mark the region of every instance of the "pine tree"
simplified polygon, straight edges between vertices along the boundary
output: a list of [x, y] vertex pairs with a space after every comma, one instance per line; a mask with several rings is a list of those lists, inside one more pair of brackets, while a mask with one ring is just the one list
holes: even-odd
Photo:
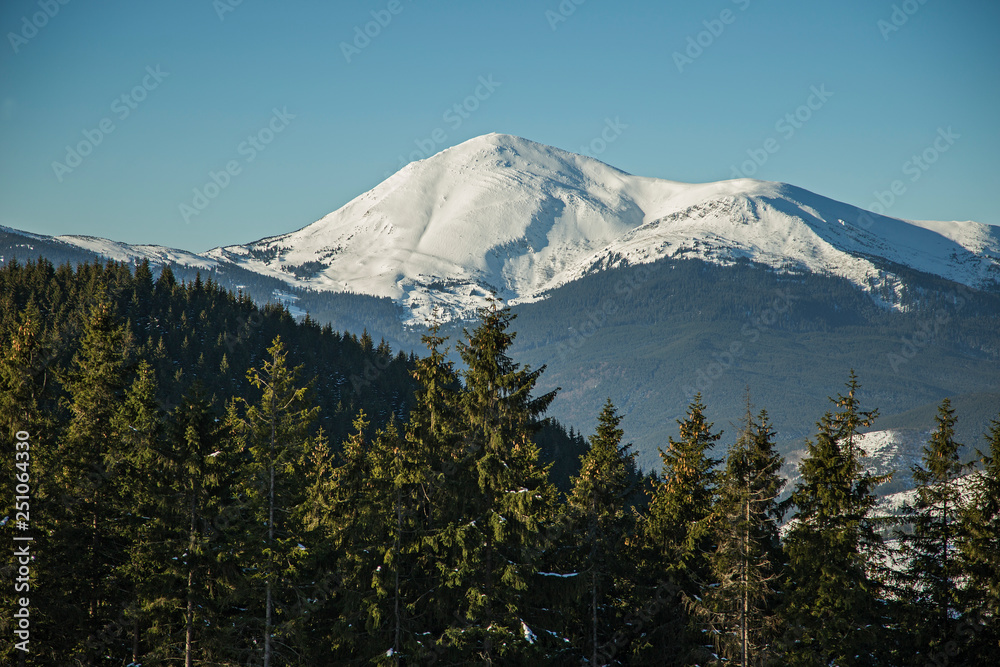
[[312, 442], [307, 476], [309, 480], [302, 515], [308, 558], [305, 568], [321, 586], [323, 593], [311, 607], [305, 630], [328, 647], [327, 651], [314, 649], [313, 662], [352, 664], [361, 664], [373, 650], [367, 636], [367, 621], [364, 610], [375, 559], [371, 552], [379, 524], [367, 499], [370, 482], [370, 441], [365, 435], [370, 423], [363, 411], [353, 421], [354, 430], [335, 456], [323, 438]]
[[468, 518], [469, 491], [477, 484], [461, 438], [461, 387], [452, 363], [447, 360], [446, 339], [439, 334], [440, 325], [435, 322], [423, 339], [429, 355], [416, 361], [413, 375], [418, 384], [414, 406], [406, 426], [402, 456], [393, 461], [401, 467], [402, 475], [396, 475], [397, 499], [404, 500], [409, 537], [407, 549], [411, 562], [407, 578], [413, 600], [407, 612], [419, 620], [420, 626], [427, 636], [417, 635], [414, 627], [408, 656], [423, 661], [439, 658], [445, 652], [437, 641], [455, 619], [454, 613], [457, 603], [448, 573], [454, 570], [451, 564], [461, 559], [461, 555], [453, 552], [453, 536]]
[[[10, 320], [0, 323], [0, 432], [5, 443], [10, 443], [0, 464], [0, 513], [7, 517], [13, 529], [18, 520], [27, 519], [28, 531], [21, 536], [41, 536], [55, 528], [50, 521], [56, 490], [48, 481], [48, 471], [58, 464], [53, 460], [52, 451], [58, 415], [55, 403], [55, 377], [49, 366], [55, 356], [49, 337], [44, 331], [41, 313], [33, 300]], [[39, 598], [30, 590], [0, 597], [0, 631], [8, 638], [14, 637], [12, 623], [15, 601], [25, 593], [33, 602]], [[24, 653], [16, 650], [14, 641], [0, 642], [0, 662], [13, 665], [19, 658], [24, 665]], [[44, 605], [31, 609], [33, 633], [45, 632], [49, 623]], [[13, 573], [17, 571], [18, 562], [12, 549], [5, 549], [0, 561], [0, 571]], [[29, 501], [26, 509], [16, 498], [17, 483], [28, 484]], [[51, 659], [53, 646], [44, 646], [31, 642], [33, 655]], [[2, 584], [8, 592], [16, 591], [12, 575], [2, 577]], [[32, 589], [37, 588], [38, 582], [27, 582]]]
[[913, 659], [934, 654], [947, 642], [953, 628], [952, 618], [958, 607], [957, 592], [958, 565], [955, 555], [955, 540], [961, 496], [958, 480], [964, 469], [958, 454], [961, 445], [954, 440], [955, 415], [948, 398], [943, 400], [938, 410], [936, 429], [923, 449], [922, 464], [912, 466], [913, 479], [916, 484], [916, 500], [913, 506], [906, 508], [906, 516], [912, 530], [897, 533], [906, 565], [900, 576], [908, 608], [904, 621], [909, 646], [918, 654]]
[[52, 459], [51, 484], [63, 492], [59, 504], [50, 507], [54, 530], [44, 551], [47, 565], [58, 570], [49, 570], [47, 580], [60, 582], [58, 588], [47, 588], [39, 597], [60, 610], [53, 609], [54, 631], [62, 636], [55, 643], [64, 646], [63, 659], [76, 660], [84, 664], [96, 664], [102, 654], [123, 654], [130, 643], [120, 635], [118, 590], [123, 586], [118, 568], [124, 557], [124, 548], [117, 530], [123, 509], [116, 502], [114, 473], [120, 448], [114, 422], [127, 387], [131, 339], [107, 302], [99, 302], [91, 310], [85, 324], [79, 349], [64, 380], [69, 396], [67, 403], [70, 419], [58, 449]]
[[808, 456], [800, 466], [801, 478], [791, 496], [795, 507], [794, 522], [783, 545], [788, 561], [786, 588], [787, 592], [783, 615], [787, 629], [782, 660], [789, 665], [870, 664], [877, 649], [875, 629], [885, 625], [885, 612], [879, 600], [882, 583], [874, 569], [883, 544], [872, 511], [876, 500], [872, 490], [889, 477], [867, 474], [861, 460], [863, 453], [858, 444], [859, 428], [871, 426], [878, 411], [862, 411], [856, 395], [859, 385], [852, 371], [848, 384], [848, 394], [831, 399], [840, 410], [835, 414], [827, 413], [818, 424], [816, 441], [807, 443]]
[[130, 454], [137, 475], [132, 488], [142, 520], [138, 528], [138, 536], [130, 550], [130, 571], [136, 582], [140, 608], [148, 639], [143, 663], [160, 661], [188, 665], [229, 657], [228, 644], [233, 643], [223, 611], [237, 577], [221, 555], [229, 549], [222, 537], [228, 520], [226, 502], [233, 484], [234, 452], [200, 383], [195, 383], [168, 417], [162, 437], [150, 443], [140, 441]]
[[[252, 522], [248, 527], [247, 557], [254, 567], [251, 580], [260, 593], [259, 603], [262, 607], [261, 650], [264, 667], [270, 667], [275, 651], [274, 639], [282, 623], [291, 619], [279, 618], [279, 596], [289, 592], [301, 554], [295, 534], [288, 518], [289, 512], [302, 501], [302, 488], [295, 482], [306, 457], [309, 425], [316, 419], [318, 409], [310, 405], [307, 395], [308, 386], [297, 386], [301, 367], [289, 368], [284, 343], [277, 336], [268, 350], [269, 356], [259, 368], [251, 368], [247, 373], [248, 383], [261, 393], [259, 401], [253, 404], [239, 397], [236, 401], [244, 408], [241, 416], [231, 411], [232, 427], [242, 443], [249, 469], [245, 492]], [[256, 536], [254, 527], [259, 527], [260, 534]]]
[[767, 664], [777, 625], [776, 610], [783, 557], [780, 542], [779, 527], [784, 510], [778, 500], [785, 481], [778, 475], [783, 461], [774, 448], [774, 432], [763, 409], [755, 420], [748, 407], [743, 430], [730, 451], [720, 484], [719, 499], [715, 509], [716, 551], [711, 557], [714, 585], [706, 589], [700, 615], [715, 642], [717, 652], [730, 664], [747, 667]]
[[[136, 367], [135, 379], [126, 393], [122, 404], [113, 418], [112, 425], [120, 449], [109, 463], [107, 471], [114, 484], [115, 504], [121, 508], [122, 515], [116, 526], [116, 536], [129, 554], [134, 554], [143, 541], [142, 529], [144, 510], [141, 484], [149, 470], [142, 467], [143, 460], [161, 447], [162, 417], [156, 401], [157, 387], [152, 367], [143, 359]], [[142, 653], [141, 638], [143, 617], [139, 590], [148, 582], [134, 558], [126, 558], [118, 567], [118, 573], [124, 585], [119, 595], [128, 599], [124, 615], [131, 626], [131, 662], [138, 664]]]
[[552, 519], [556, 492], [548, 479], [548, 467], [538, 463], [539, 451], [531, 436], [555, 395], [555, 390], [537, 397], [531, 395], [544, 366], [536, 370], [516, 364], [508, 353], [516, 334], [507, 330], [514, 316], [495, 301], [479, 311], [480, 324], [458, 348], [466, 367], [464, 378], [462, 435], [465, 453], [459, 465], [472, 473], [475, 486], [464, 491], [471, 496], [467, 506], [468, 515], [451, 530], [452, 547], [462, 554], [448, 585], [462, 592], [458, 600], [464, 621], [447, 629], [444, 643], [454, 645], [465, 658], [492, 664], [500, 660], [509, 665], [535, 654], [535, 636], [528, 623], [536, 608], [531, 602], [528, 588], [536, 572], [533, 555], [539, 551], [540, 527]]
[[684, 421], [678, 420], [680, 440], [669, 439], [667, 450], [661, 449], [662, 475], [654, 485], [646, 528], [646, 539], [652, 553], [647, 562], [654, 572], [653, 581], [671, 581], [677, 588], [678, 595], [670, 607], [661, 612], [662, 622], [656, 623], [648, 633], [642, 653], [662, 661], [664, 654], [673, 656], [679, 662], [693, 659], [703, 651], [701, 634], [682, 606], [690, 608], [704, 587], [712, 582], [711, 555], [715, 549], [713, 510], [718, 491], [720, 460], [709, 456], [708, 452], [721, 437], [721, 433], [714, 433], [704, 414], [705, 407], [699, 394], [689, 406]]
[[[622, 419], [608, 398], [598, 419], [597, 433], [590, 437], [590, 448], [581, 458], [580, 474], [574, 478], [566, 509], [572, 522], [568, 533], [576, 538], [577, 565], [587, 580], [583, 595], [586, 612], [576, 619], [584, 624], [583, 645], [592, 665], [604, 664], [612, 657], [605, 653], [615, 631], [621, 627], [623, 618], [628, 612], [627, 603], [633, 591], [634, 565], [630, 563], [627, 553], [635, 527], [634, 516], [628, 503], [639, 479], [630, 442], [622, 444], [623, 430], [619, 427]], [[564, 578], [575, 573], [563, 573]]]
[[983, 467], [974, 478], [969, 499], [963, 506], [960, 518], [958, 544], [961, 569], [965, 582], [960, 592], [961, 607], [965, 626], [957, 629], [955, 641], [963, 640], [961, 656], [968, 664], [995, 664], [1000, 662], [1000, 417], [991, 421], [986, 437], [988, 453], [978, 451]]

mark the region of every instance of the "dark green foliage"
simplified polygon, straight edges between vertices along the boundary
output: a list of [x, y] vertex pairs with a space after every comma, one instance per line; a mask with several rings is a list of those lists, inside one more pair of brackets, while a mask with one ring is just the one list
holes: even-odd
[[65, 403], [69, 418], [64, 434], [56, 447], [49, 474], [52, 486], [60, 490], [59, 504], [51, 506], [53, 529], [44, 552], [52, 566], [45, 579], [62, 582], [40, 596], [52, 605], [53, 628], [70, 647], [68, 654], [85, 663], [96, 663], [104, 649], [103, 630], [114, 624], [122, 610], [121, 591], [129, 586], [121, 577], [119, 567], [123, 563], [125, 547], [120, 530], [126, 509], [119, 503], [122, 467], [117, 464], [121, 454], [114, 445], [118, 442], [116, 418], [128, 386], [130, 338], [108, 302], [99, 302], [91, 308], [85, 321], [80, 347], [63, 379], [68, 394]]
[[709, 451], [721, 437], [721, 433], [714, 433], [704, 414], [705, 407], [697, 395], [690, 405], [685, 419], [679, 423], [680, 440], [670, 438], [667, 449], [660, 452], [663, 465], [661, 476], [654, 484], [645, 530], [648, 553], [646, 563], [651, 582], [670, 581], [678, 587], [678, 594], [672, 607], [661, 612], [661, 618], [649, 632], [640, 650], [649, 659], [662, 660], [664, 655], [669, 655], [680, 664], [697, 659], [703, 652], [703, 642], [699, 628], [688, 612], [704, 587], [712, 583], [711, 554], [715, 551], [714, 507], [717, 500], [720, 460], [708, 456]]
[[459, 475], [472, 474], [463, 518], [448, 528], [452, 536], [451, 548], [460, 551], [450, 586], [458, 595], [456, 600], [460, 625], [453, 624], [446, 630], [444, 642], [464, 659], [505, 664], [529, 663], [538, 648], [528, 638], [536, 604], [529, 587], [538, 570], [533, 555], [541, 549], [540, 530], [553, 518], [557, 491], [548, 479], [548, 467], [539, 461], [539, 449], [531, 438], [556, 392], [533, 396], [533, 389], [544, 367], [534, 370], [516, 363], [507, 353], [516, 334], [508, 330], [512, 314], [495, 302], [480, 311], [480, 324], [458, 347], [466, 368], [461, 403], [462, 458], [458, 463]]
[[252, 403], [242, 398], [235, 399], [227, 415], [227, 426], [234, 433], [238, 451], [245, 463], [240, 470], [242, 478], [237, 493], [244, 500], [246, 521], [241, 527], [243, 542], [240, 546], [239, 558], [247, 575], [242, 603], [249, 611], [246, 615], [257, 622], [248, 625], [251, 638], [256, 629], [261, 653], [261, 664], [267, 667], [277, 663], [276, 653], [280, 655], [282, 644], [287, 642], [282, 628], [291, 621], [282, 612], [285, 603], [294, 596], [294, 583], [300, 561], [304, 556], [298, 546], [298, 528], [291, 520], [292, 512], [303, 502], [304, 494], [299, 481], [303, 476], [310, 424], [317, 418], [318, 409], [308, 400], [307, 387], [299, 384], [302, 366], [291, 368], [288, 363], [288, 353], [280, 337], [276, 337], [260, 367], [248, 369], [247, 378], [260, 397]]
[[[698, 396], [662, 452], [662, 473], [640, 474], [617, 407], [605, 402], [590, 442], [545, 418], [556, 392], [540, 390], [543, 371], [514, 360], [513, 313], [494, 302], [458, 346], [463, 370], [453, 367], [438, 326], [426, 334], [427, 357], [393, 353], [389, 343], [293, 320], [282, 306], [255, 307], [246, 296], [223, 292], [212, 275], [180, 281], [174, 271], [110, 264], [55, 268], [44, 262], [0, 267], [0, 423], [7, 438], [30, 431], [32, 502], [31, 659], [39, 664], [245, 665], [598, 664], [899, 664], [957, 656], [968, 665], [997, 662], [1000, 422], [993, 422], [981, 471], [960, 480], [954, 414], [946, 402], [915, 478], [920, 485], [904, 551], [910, 563], [894, 589], [886, 587], [874, 489], [884, 479], [866, 473], [857, 435], [876, 415], [860, 408], [854, 375], [833, 411], [822, 418], [793, 495], [795, 520], [781, 545], [780, 460], [768, 414], [748, 415], [721, 471], [709, 451], [720, 441]], [[1, 464], [8, 518], [13, 476], [27, 466], [26, 458], [6, 457]], [[12, 591], [16, 562], [8, 553], [0, 566], [4, 590]], [[0, 628], [10, 637], [13, 601], [5, 594]], [[0, 643], [0, 661], [18, 658], [10, 643]]]
[[912, 507], [904, 508], [909, 529], [898, 534], [905, 565], [900, 577], [903, 612], [902, 622], [906, 633], [911, 639], [907, 643], [912, 659], [922, 661], [941, 649], [949, 639], [953, 618], [958, 610], [958, 579], [960, 572], [955, 551], [955, 545], [961, 498], [958, 480], [965, 467], [960, 463], [958, 452], [961, 445], [954, 440], [955, 414], [946, 398], [940, 406], [937, 418], [938, 426], [923, 450], [922, 465], [913, 465], [912, 474], [916, 487], [916, 499]]
[[774, 434], [764, 410], [754, 419], [748, 408], [743, 429], [729, 453], [720, 484], [719, 498], [715, 511], [716, 551], [710, 557], [714, 585], [706, 590], [697, 615], [713, 638], [716, 653], [730, 664], [747, 667], [768, 664], [778, 627], [777, 610], [784, 560], [781, 548], [779, 529], [784, 509], [777, 499], [785, 483], [779, 474], [783, 460], [774, 450]]
[[573, 551], [570, 564], [575, 571], [564, 572], [563, 577], [575, 576], [582, 577], [581, 585], [576, 587], [577, 598], [569, 634], [577, 635], [585, 657], [592, 664], [605, 664], [615, 657], [606, 651], [612, 637], [630, 611], [629, 602], [634, 599], [635, 573], [634, 560], [629, 553], [636, 536], [635, 516], [630, 510], [628, 500], [636, 494], [641, 479], [635, 466], [631, 444], [622, 442], [624, 431], [619, 427], [622, 419], [609, 399], [600, 413], [596, 433], [590, 437], [590, 447], [582, 457], [579, 474], [574, 479], [565, 510]]
[[857, 393], [859, 385], [852, 371], [848, 384], [848, 393], [832, 400], [838, 409], [837, 413], [828, 413], [820, 420], [815, 441], [807, 443], [808, 455], [800, 466], [801, 478], [791, 496], [796, 509], [784, 546], [788, 561], [786, 592], [783, 614], [786, 627], [783, 662], [790, 665], [869, 664], [879, 647], [877, 628], [886, 624], [885, 612], [880, 601], [881, 583], [875, 571], [883, 543], [872, 511], [876, 501], [872, 490], [885, 479], [865, 472], [862, 460], [864, 453], [858, 445], [859, 429], [869, 426], [877, 416], [877, 411], [862, 411]]
[[1000, 416], [991, 423], [985, 437], [988, 452], [979, 451], [982, 469], [973, 481], [970, 500], [963, 505], [959, 528], [958, 547], [962, 574], [967, 578], [960, 593], [961, 606], [966, 627], [971, 628], [973, 633], [961, 632], [964, 648], [962, 655], [970, 664], [994, 664], [1000, 661]]

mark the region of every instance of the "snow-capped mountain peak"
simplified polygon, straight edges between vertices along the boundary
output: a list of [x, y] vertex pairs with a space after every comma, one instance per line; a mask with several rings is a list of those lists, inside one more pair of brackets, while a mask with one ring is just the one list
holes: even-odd
[[490, 134], [468, 140], [424, 160], [411, 163], [379, 185], [316, 222], [297, 231], [248, 244], [214, 249], [207, 255], [320, 290], [350, 291], [391, 297], [407, 307], [412, 322], [424, 320], [433, 305], [443, 306], [446, 315], [466, 315], [492, 292], [511, 302], [539, 300], [547, 291], [609, 266], [649, 262], [679, 254], [726, 262], [741, 256], [782, 269], [795, 269], [839, 275], [870, 291], [882, 285], [887, 273], [876, 263], [879, 258], [976, 286], [999, 273], [1000, 235], [995, 228], [977, 223], [908, 222], [870, 213], [790, 185], [746, 179], [696, 184], [633, 176], [597, 160], [510, 135]]
[[474, 138], [409, 165], [325, 217], [298, 230], [246, 244], [216, 248], [200, 255], [154, 246], [133, 246], [90, 237], [66, 236], [56, 240], [116, 259], [148, 257], [154, 263], [174, 262], [206, 269], [232, 264], [282, 280], [290, 286], [391, 297], [406, 308], [408, 322], [423, 323], [437, 305], [445, 318], [468, 316], [493, 293], [511, 303], [542, 300], [549, 291], [602, 269], [684, 255], [724, 264], [743, 257], [781, 270], [814, 272], [845, 277], [887, 307], [895, 306], [893, 265], [903, 265], [977, 288], [1000, 283], [1000, 228], [974, 222], [913, 222], [877, 215], [791, 185], [747, 179], [694, 184], [631, 175], [598, 160], [509, 135], [495, 133]]

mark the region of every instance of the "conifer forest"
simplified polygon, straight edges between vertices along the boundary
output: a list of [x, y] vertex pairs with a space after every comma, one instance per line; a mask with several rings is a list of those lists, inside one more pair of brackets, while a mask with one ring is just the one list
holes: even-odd
[[[913, 475], [915, 490], [901, 512], [886, 512], [877, 493], [890, 476], [870, 474], [857, 438], [879, 418], [865, 391], [863, 367], [846, 374], [826, 413], [800, 415], [811, 431], [796, 481], [787, 483], [766, 406], [754, 406], [752, 385], [740, 428], [722, 430], [709, 421], [699, 394], [661, 447], [659, 468], [638, 468], [626, 418], [608, 399], [592, 433], [581, 434], [545, 416], [557, 392], [537, 389], [546, 367], [529, 368], [511, 356], [517, 323], [511, 310], [494, 301], [456, 337], [430, 327], [422, 354], [398, 352], [364, 332], [336, 331], [307, 317], [297, 322], [282, 305], [261, 306], [208, 280], [178, 281], [167, 266], [155, 274], [148, 263], [54, 265], [43, 259], [0, 267], [0, 409], [4, 446], [0, 516], [7, 541], [1, 562], [0, 662], [6, 664], [115, 666], [532, 665], [897, 666], [1000, 665], [1000, 414], [977, 442], [957, 443], [954, 426], [961, 417], [945, 399]], [[31, 652], [16, 650], [22, 610], [30, 608]]]

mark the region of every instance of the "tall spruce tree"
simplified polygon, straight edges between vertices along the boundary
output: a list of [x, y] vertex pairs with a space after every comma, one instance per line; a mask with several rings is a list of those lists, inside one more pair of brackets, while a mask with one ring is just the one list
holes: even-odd
[[317, 663], [344, 664], [365, 664], [374, 654], [377, 642], [371, 641], [366, 607], [371, 587], [371, 574], [376, 566], [373, 550], [382, 542], [381, 523], [370, 501], [371, 479], [371, 444], [367, 435], [370, 420], [361, 411], [353, 422], [354, 430], [337, 453], [332, 452], [323, 438], [313, 442], [306, 478], [310, 481], [303, 506], [304, 537], [309, 557], [305, 569], [323, 592], [310, 607], [305, 630], [316, 645], [308, 655]]
[[958, 587], [959, 569], [956, 554], [956, 537], [961, 495], [958, 481], [965, 468], [958, 459], [961, 445], [954, 440], [956, 418], [949, 399], [944, 399], [938, 409], [936, 429], [923, 449], [922, 464], [916, 464], [911, 469], [916, 488], [916, 497], [913, 507], [906, 507], [906, 517], [911, 529], [897, 532], [905, 564], [900, 576], [906, 612], [903, 619], [907, 640], [904, 644], [914, 653], [909, 657], [916, 661], [925, 660], [942, 649], [953, 630], [953, 617], [958, 609]]
[[989, 429], [985, 436], [988, 452], [979, 452], [982, 469], [974, 478], [969, 499], [963, 506], [959, 526], [958, 544], [962, 574], [965, 580], [961, 590], [961, 597], [964, 626], [957, 630], [953, 639], [961, 645], [961, 657], [969, 664], [1000, 664], [1000, 417], [991, 421]]
[[231, 427], [243, 446], [247, 469], [245, 492], [248, 508], [246, 557], [251, 566], [251, 582], [259, 597], [251, 603], [258, 614], [261, 658], [264, 667], [270, 667], [276, 651], [276, 639], [284, 641], [282, 624], [292, 620], [281, 615], [288, 597], [292, 597], [296, 569], [304, 555], [298, 547], [297, 527], [290, 520], [291, 511], [301, 503], [304, 490], [298, 482], [308, 447], [309, 427], [318, 414], [318, 409], [310, 404], [307, 385], [297, 385], [302, 367], [290, 368], [284, 343], [277, 336], [268, 350], [269, 357], [259, 367], [247, 370], [247, 380], [261, 395], [254, 404], [241, 398], [236, 399], [242, 410], [230, 410]]
[[154, 442], [139, 441], [132, 454], [136, 476], [132, 487], [137, 508], [142, 513], [137, 539], [130, 549], [130, 571], [136, 582], [141, 614], [148, 638], [142, 663], [190, 665], [233, 658], [228, 645], [235, 643], [229, 632], [231, 626], [223, 611], [238, 576], [220, 555], [229, 550], [222, 529], [228, 521], [226, 503], [231, 491], [236, 457], [201, 383], [195, 383], [167, 418], [162, 438]]
[[471, 472], [475, 486], [464, 490], [471, 498], [466, 509], [468, 513], [450, 532], [451, 545], [462, 556], [450, 576], [449, 586], [458, 590], [461, 620], [448, 628], [442, 642], [455, 648], [460, 659], [481, 661], [485, 664], [529, 662], [537, 652], [536, 636], [529, 624], [536, 607], [531, 600], [529, 586], [536, 573], [533, 555], [539, 551], [540, 527], [553, 518], [556, 490], [548, 479], [548, 466], [539, 462], [539, 448], [531, 439], [556, 392], [536, 396], [531, 395], [544, 367], [534, 370], [519, 365], [508, 354], [516, 333], [507, 330], [514, 316], [496, 301], [479, 311], [480, 323], [472, 333], [465, 331], [466, 339], [458, 348], [465, 366], [462, 429], [464, 452], [460, 466]]
[[[38, 536], [40, 543], [57, 528], [50, 519], [55, 516], [52, 505], [57, 488], [48, 482], [48, 471], [59, 465], [51, 453], [56, 440], [53, 436], [58, 418], [55, 401], [56, 380], [49, 366], [55, 355], [50, 338], [44, 330], [41, 313], [34, 301], [30, 301], [24, 309], [0, 324], [0, 429], [4, 442], [11, 443], [0, 466], [1, 513], [10, 520], [10, 528], [14, 527], [25, 507], [15, 500], [17, 480], [26, 478], [29, 490], [27, 532], [22, 535]], [[13, 617], [15, 602], [21, 595], [0, 595], [0, 631], [8, 638], [14, 636]], [[1, 583], [7, 591], [16, 591], [14, 577], [18, 564], [13, 550], [5, 549], [0, 561]], [[32, 609], [32, 628], [37, 636], [43, 636], [51, 625], [44, 604]], [[24, 665], [24, 653], [16, 650], [14, 640], [0, 644], [0, 662], [14, 665], [19, 659]], [[39, 642], [31, 644], [33, 655], [52, 661], [54, 646]], [[36, 594], [26, 596], [33, 601], [40, 599]], [[36, 590], [39, 583], [35, 581], [28, 584]], [[20, 593], [34, 593], [29, 589]]]
[[407, 549], [411, 564], [407, 578], [412, 600], [407, 609], [413, 624], [419, 623], [423, 634], [414, 634], [406, 656], [421, 661], [435, 660], [447, 653], [445, 645], [439, 642], [455, 619], [454, 613], [459, 603], [454, 594], [461, 588], [453, 586], [451, 575], [463, 557], [454, 547], [454, 538], [469, 515], [470, 490], [476, 486], [476, 477], [465, 453], [461, 432], [461, 387], [452, 363], [446, 359], [445, 339], [439, 334], [439, 324], [434, 323], [423, 339], [429, 355], [416, 361], [413, 375], [418, 384], [414, 406], [405, 430], [401, 475], [396, 475], [397, 497], [403, 501], [404, 518], [410, 535]]
[[849, 392], [832, 400], [839, 412], [826, 414], [819, 423], [816, 439], [807, 443], [807, 456], [800, 466], [801, 478], [791, 496], [796, 509], [784, 546], [788, 561], [783, 616], [787, 628], [781, 660], [788, 665], [867, 665], [877, 662], [877, 629], [886, 624], [885, 611], [880, 600], [883, 581], [876, 573], [877, 559], [881, 553], [882, 541], [872, 510], [876, 501], [873, 489], [889, 477], [867, 474], [862, 461], [863, 453], [858, 442], [860, 428], [869, 427], [877, 416], [877, 410], [862, 411], [857, 394], [859, 384], [852, 370], [847, 386]]
[[[437, 642], [451, 622], [458, 602], [449, 592], [449, 576], [458, 557], [449, 553], [454, 531], [465, 515], [465, 501], [475, 481], [463, 459], [460, 439], [458, 379], [441, 348], [445, 341], [436, 325], [424, 339], [431, 354], [415, 363], [414, 376], [419, 385], [416, 400], [403, 434], [393, 424], [366, 438], [368, 423], [363, 413], [355, 423], [355, 431], [336, 458], [323, 451], [315, 451], [306, 520], [322, 558], [338, 572], [338, 587], [330, 608], [338, 608], [340, 620], [330, 625], [336, 660], [349, 661], [352, 656], [374, 656], [379, 663], [421, 662], [437, 658], [445, 652]], [[319, 578], [330, 577], [328, 568]]]
[[714, 433], [704, 414], [705, 408], [699, 393], [689, 405], [685, 420], [678, 420], [679, 440], [670, 437], [666, 451], [661, 448], [662, 474], [653, 486], [646, 529], [646, 539], [650, 548], [647, 565], [652, 571], [653, 582], [666, 581], [676, 586], [674, 599], [660, 611], [658, 620], [646, 632], [643, 644], [638, 648], [647, 660], [671, 660], [670, 664], [685, 664], [706, 654], [702, 635], [688, 611], [704, 587], [712, 583], [711, 554], [715, 551], [714, 508], [718, 492], [720, 460], [709, 456], [708, 452], [721, 437], [721, 433]]
[[123, 609], [118, 592], [125, 585], [118, 571], [126, 552], [118, 530], [123, 509], [116, 501], [114, 472], [121, 449], [114, 422], [128, 385], [131, 338], [107, 301], [98, 301], [90, 310], [84, 325], [80, 346], [63, 382], [69, 393], [67, 403], [70, 419], [49, 471], [52, 485], [62, 493], [59, 503], [49, 506], [55, 528], [45, 548], [44, 557], [52, 567], [47, 574], [51, 581], [60, 581], [59, 589], [47, 589], [41, 597], [62, 608], [52, 633], [62, 635], [52, 643], [62, 645], [64, 659], [89, 665], [98, 664], [106, 654], [121, 655], [130, 642], [120, 632]]
[[[579, 474], [574, 478], [566, 509], [572, 521], [569, 531], [575, 538], [576, 564], [585, 576], [585, 586], [578, 588], [582, 594], [584, 613], [572, 618], [582, 624], [582, 648], [592, 665], [607, 664], [614, 658], [605, 650], [615, 632], [622, 627], [624, 618], [630, 610], [627, 603], [633, 591], [634, 565], [628, 557], [629, 543], [634, 534], [635, 522], [629, 503], [631, 493], [635, 490], [639, 477], [634, 461], [637, 454], [631, 451], [632, 443], [622, 443], [623, 431], [620, 427], [622, 419], [608, 398], [598, 418], [596, 433], [590, 437], [590, 447], [582, 457]], [[574, 573], [561, 573], [565, 578]]]
[[107, 471], [114, 484], [115, 504], [121, 508], [122, 514], [116, 525], [116, 535], [129, 555], [118, 566], [118, 574], [123, 584], [119, 595], [127, 601], [124, 615], [131, 627], [131, 662], [139, 664], [144, 650], [142, 634], [145, 616], [141, 608], [142, 596], [141, 590], [148, 582], [137, 560], [132, 557], [145, 539], [143, 528], [147, 508], [141, 486], [147, 471], [141, 464], [151, 453], [160, 449], [163, 419], [156, 401], [157, 386], [152, 367], [142, 359], [137, 365], [134, 380], [126, 392], [122, 403], [113, 419], [113, 429], [120, 447], [115, 457], [109, 461]]
[[771, 657], [771, 644], [776, 635], [778, 622], [776, 616], [783, 559], [779, 529], [784, 510], [778, 499], [785, 482], [779, 474], [784, 459], [774, 450], [775, 434], [763, 409], [755, 419], [748, 406], [743, 429], [728, 455], [725, 470], [721, 477], [718, 501], [715, 510], [716, 550], [711, 559], [714, 584], [705, 590], [699, 614], [713, 639], [719, 656], [729, 664], [751, 667], [766, 665]]

